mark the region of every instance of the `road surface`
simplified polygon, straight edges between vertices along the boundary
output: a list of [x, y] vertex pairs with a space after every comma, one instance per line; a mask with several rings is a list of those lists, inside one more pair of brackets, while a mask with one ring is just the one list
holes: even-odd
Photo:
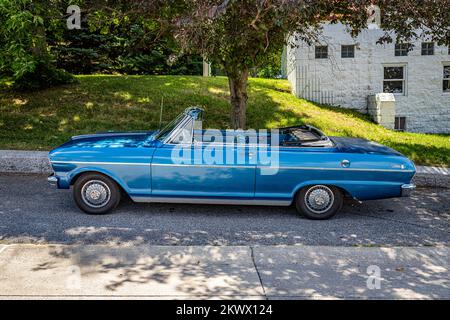
[[448, 245], [450, 241], [450, 190], [440, 189], [419, 189], [409, 198], [390, 199], [357, 203], [346, 203], [342, 211], [334, 219], [326, 221], [310, 221], [299, 216], [293, 207], [229, 206], [166, 204], [136, 204], [129, 200], [122, 203], [114, 213], [102, 216], [91, 216], [83, 213], [75, 206], [70, 190], [57, 190], [47, 185], [46, 177], [41, 175], [0, 175], [0, 243], [112, 244], [193, 245], [300, 245], [347, 246], [361, 245], [368, 246], [425, 246]]

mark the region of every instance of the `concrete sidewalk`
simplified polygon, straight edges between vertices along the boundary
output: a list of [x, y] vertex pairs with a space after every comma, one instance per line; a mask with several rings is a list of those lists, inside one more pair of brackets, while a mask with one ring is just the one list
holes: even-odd
[[67, 298], [84, 299], [97, 298], [178, 299], [209, 298], [268, 299], [321, 299], [325, 298], [370, 299], [378, 298], [395, 299], [433, 299], [450, 298], [450, 276], [448, 268], [450, 260], [450, 247], [435, 248], [429, 247], [405, 248], [290, 246], [235, 246], [207, 247], [139, 246], [117, 247], [102, 245], [83, 246], [73, 245], [35, 245], [15, 244], [11, 245], [0, 245], [0, 298]]
[[[31, 173], [50, 174], [51, 170], [48, 158], [48, 152], [44, 151], [29, 151], [7, 150], [0, 150], [0, 173]], [[417, 172], [414, 178], [413, 183], [420, 187], [425, 187], [450, 188], [450, 172], [449, 168], [441, 167], [435, 167], [417, 166]]]

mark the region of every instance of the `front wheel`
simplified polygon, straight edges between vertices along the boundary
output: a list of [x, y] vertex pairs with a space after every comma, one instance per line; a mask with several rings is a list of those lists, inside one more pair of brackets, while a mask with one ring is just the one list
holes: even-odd
[[343, 194], [339, 189], [333, 186], [318, 185], [314, 185], [303, 188], [297, 195], [295, 201], [297, 211], [301, 213], [309, 219], [316, 220], [325, 220], [332, 217], [342, 208], [343, 202]]
[[74, 199], [78, 207], [85, 212], [89, 214], [106, 214], [116, 208], [120, 201], [121, 194], [118, 185], [111, 179], [103, 175], [95, 173], [86, 173], [77, 179], [75, 183], [74, 182], [73, 193]]

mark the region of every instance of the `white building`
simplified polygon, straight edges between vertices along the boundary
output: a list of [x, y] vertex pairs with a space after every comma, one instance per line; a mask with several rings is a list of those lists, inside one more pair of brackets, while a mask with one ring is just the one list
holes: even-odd
[[450, 133], [450, 49], [431, 42], [414, 42], [412, 50], [408, 52], [408, 44], [377, 44], [377, 40], [383, 35], [383, 31], [373, 26], [365, 30], [356, 38], [352, 38], [343, 24], [326, 24], [318, 44], [311, 46], [299, 41], [296, 47], [287, 47], [287, 73], [294, 95], [319, 103], [356, 109], [362, 112], [368, 112], [369, 101], [375, 101], [369, 97], [385, 92], [393, 93], [395, 98], [395, 111], [392, 111], [392, 127], [399, 130], [430, 133]]

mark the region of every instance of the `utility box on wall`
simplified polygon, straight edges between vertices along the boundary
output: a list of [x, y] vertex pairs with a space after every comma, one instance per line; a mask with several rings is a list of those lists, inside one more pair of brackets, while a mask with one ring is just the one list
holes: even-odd
[[395, 129], [395, 114], [396, 116], [395, 107], [395, 98], [394, 94], [390, 93], [377, 93], [379, 94], [368, 96], [368, 112], [373, 118], [375, 122], [389, 129]]

